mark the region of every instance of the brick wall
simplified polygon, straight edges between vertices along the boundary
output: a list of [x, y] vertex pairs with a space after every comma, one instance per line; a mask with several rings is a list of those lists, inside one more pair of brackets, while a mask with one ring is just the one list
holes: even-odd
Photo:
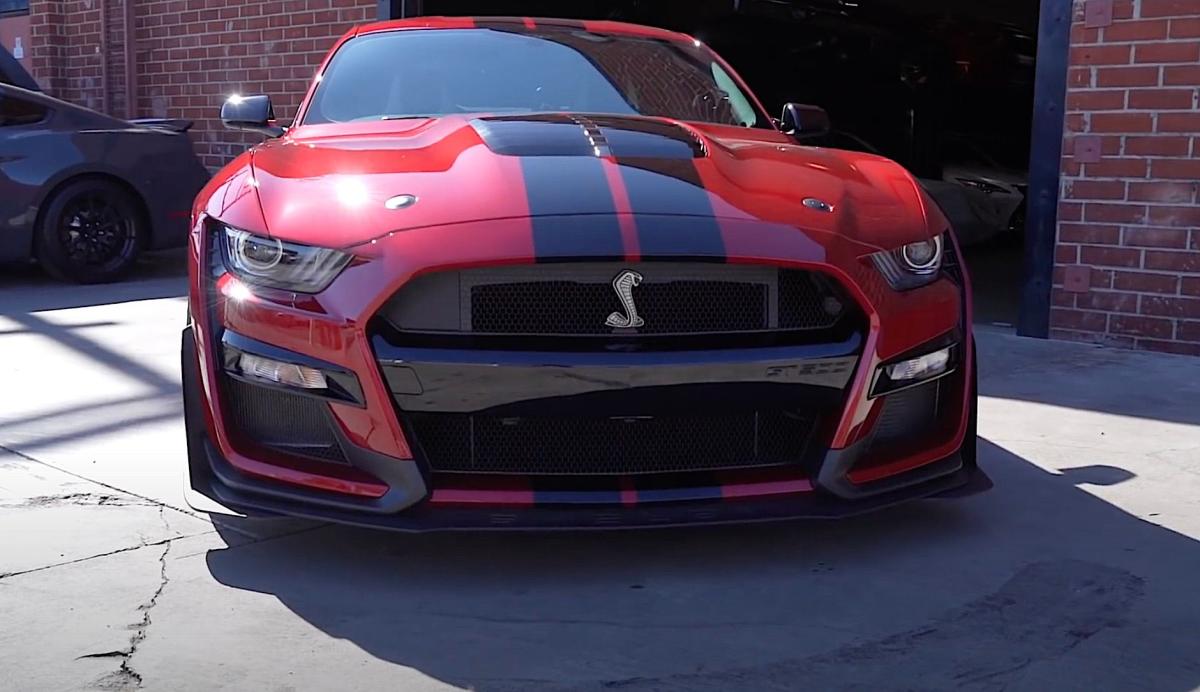
[[64, 100], [98, 110], [106, 110], [103, 72], [106, 55], [105, 23], [101, 15], [101, 3], [96, 0], [36, 0], [30, 4], [33, 75], [46, 90]]
[[1059, 227], [1051, 324], [1053, 337], [1188, 354], [1200, 355], [1200, 15], [1200, 0], [1114, 0], [1110, 24], [1101, 4], [1078, 0], [1072, 29]]
[[30, 21], [28, 15], [9, 15], [0, 17], [0, 44], [11, 53], [15, 53], [19, 40], [23, 56], [17, 60], [28, 70], [32, 67], [31, 55], [29, 51], [31, 43]]
[[44, 89], [51, 93], [65, 98], [62, 88], [62, 79], [63, 63], [61, 55], [62, 34], [64, 30], [60, 0], [32, 0], [30, 7], [30, 44], [27, 48], [31, 73]]
[[377, 0], [276, 0], [268, 2], [246, 2], [242, 0], [139, 0], [138, 9], [139, 110], [149, 116], [194, 119], [198, 150], [204, 164], [216, 168], [260, 138], [224, 131], [216, 117], [223, 99], [231, 93], [270, 93], [280, 120], [292, 119], [319, 63], [335, 40], [352, 26], [377, 18]]
[[352, 26], [376, 19], [377, 0], [31, 0], [32, 63], [34, 76], [50, 93], [69, 101], [125, 117], [128, 105], [124, 82], [124, 2], [135, 2], [135, 45], [136, 99], [133, 111], [136, 117], [184, 118], [195, 121], [193, 136], [202, 162], [215, 169], [257, 140], [254, 136], [223, 130], [216, 116], [225, 97], [233, 93], [270, 93], [281, 121], [292, 118], [320, 61], [336, 39]]

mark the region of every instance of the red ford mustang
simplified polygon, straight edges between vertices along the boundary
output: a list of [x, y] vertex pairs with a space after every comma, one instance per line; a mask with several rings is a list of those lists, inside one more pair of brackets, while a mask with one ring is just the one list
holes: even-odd
[[989, 485], [976, 466], [974, 353], [967, 278], [953, 233], [937, 207], [901, 166], [876, 156], [803, 145], [829, 128], [823, 111], [793, 104], [774, 122], [730, 67], [701, 43], [680, 34], [618, 23], [547, 20], [433, 18], [369, 25], [344, 36], [326, 59], [291, 128], [276, 128], [267, 96], [232, 97], [221, 112], [226, 125], [275, 135], [234, 160], [200, 194], [192, 217], [189, 325], [182, 341], [191, 490], [239, 512], [302, 516], [397, 529], [619, 527], [846, 515], [918, 497], [972, 493]]

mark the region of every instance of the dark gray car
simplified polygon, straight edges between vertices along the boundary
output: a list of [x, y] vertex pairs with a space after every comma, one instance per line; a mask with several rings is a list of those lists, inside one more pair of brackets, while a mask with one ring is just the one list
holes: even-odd
[[118, 119], [47, 96], [11, 56], [0, 47], [0, 263], [36, 260], [53, 276], [85, 284], [116, 280], [130, 270], [140, 252], [181, 246], [186, 242], [191, 203], [209, 176], [194, 154], [185, 121], [154, 120], [130, 121]]

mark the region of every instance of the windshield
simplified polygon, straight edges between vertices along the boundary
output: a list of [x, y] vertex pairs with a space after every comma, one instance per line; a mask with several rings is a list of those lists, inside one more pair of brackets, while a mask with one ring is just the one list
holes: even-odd
[[541, 29], [534, 33], [488, 29], [444, 30], [407, 30], [365, 35], [348, 41], [330, 61], [303, 120], [304, 124], [338, 123], [362, 120], [481, 113], [567, 112], [650, 116], [751, 127], [770, 127], [770, 122], [709, 50], [700, 45], [629, 36], [600, 35], [581, 30]]

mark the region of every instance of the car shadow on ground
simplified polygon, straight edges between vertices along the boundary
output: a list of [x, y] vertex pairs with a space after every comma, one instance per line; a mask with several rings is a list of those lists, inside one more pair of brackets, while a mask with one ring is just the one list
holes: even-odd
[[33, 264], [0, 265], [0, 314], [6, 315], [47, 311], [183, 296], [187, 293], [187, 255], [183, 249], [149, 254], [143, 257], [130, 275], [124, 281], [95, 285], [80, 285], [61, 282], [50, 277]]
[[981, 439], [981, 462], [997, 482], [993, 492], [963, 500], [931, 500], [845, 521], [615, 533], [401, 535], [331, 527], [264, 543], [207, 553], [210, 574], [226, 586], [272, 595], [304, 620], [332, 637], [349, 640], [374, 657], [410, 667], [441, 681], [476, 690], [605, 689], [661, 690], [876, 689], [1125, 689], [1190, 690], [1200, 684], [1200, 668], [1194, 656], [1200, 609], [1194, 586], [1200, 570], [1200, 545], [1190, 538], [1131, 515], [1085, 491], [1086, 484], [1120, 484], [1132, 475], [1083, 466], [1057, 476]]

